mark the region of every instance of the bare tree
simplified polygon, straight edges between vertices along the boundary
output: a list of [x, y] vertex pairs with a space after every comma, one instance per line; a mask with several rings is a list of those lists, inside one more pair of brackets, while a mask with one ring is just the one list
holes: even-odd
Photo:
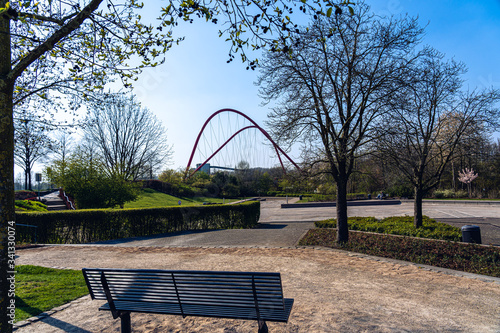
[[333, 17], [316, 19], [308, 29], [303, 29], [297, 37], [295, 46], [287, 52], [270, 53], [263, 63], [259, 82], [262, 96], [268, 101], [276, 99], [280, 103], [271, 111], [269, 124], [274, 136], [280, 141], [289, 142], [305, 138], [311, 141], [310, 147], [316, 147], [318, 153], [313, 160], [326, 166], [326, 171], [332, 175], [337, 185], [337, 204], [338, 242], [348, 241], [347, 208], [347, 185], [354, 168], [354, 161], [362, 152], [363, 147], [372, 140], [377, 119], [386, 111], [385, 101], [398, 87], [397, 77], [401, 76], [413, 59], [410, 55], [422, 34], [422, 30], [415, 19], [405, 17], [380, 19], [371, 14], [368, 5], [358, 3], [352, 15], [337, 14]]
[[118, 175], [126, 180], [135, 180], [147, 169], [156, 171], [171, 157], [172, 149], [167, 143], [166, 136], [166, 131], [153, 113], [149, 110], [141, 107], [133, 95], [115, 94], [108, 94], [103, 98], [104, 103], [92, 106], [85, 132], [89, 141], [94, 143], [106, 166], [109, 175]]
[[498, 118], [498, 110], [493, 107], [500, 96], [497, 91], [474, 92], [464, 93], [460, 91], [463, 82], [460, 77], [465, 71], [465, 66], [452, 60], [444, 61], [444, 55], [428, 47], [405, 79], [405, 83], [392, 96], [391, 111], [387, 116], [384, 127], [380, 128], [381, 136], [377, 143], [377, 150], [381, 157], [400, 170], [414, 188], [414, 225], [419, 228], [423, 222], [422, 203], [424, 195], [437, 186], [446, 167], [453, 157], [456, 149], [470, 129], [477, 124], [494, 125]]
[[14, 150], [16, 164], [23, 169], [25, 177], [25, 189], [30, 190], [32, 189], [32, 170], [36, 162], [46, 157], [48, 152], [51, 148], [52, 142], [48, 134], [54, 127], [42, 121], [30, 111], [25, 109], [22, 113], [18, 114], [18, 118], [15, 119], [15, 152]]

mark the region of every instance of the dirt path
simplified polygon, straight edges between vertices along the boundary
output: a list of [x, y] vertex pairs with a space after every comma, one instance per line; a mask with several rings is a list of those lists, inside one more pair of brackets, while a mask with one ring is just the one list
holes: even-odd
[[[343, 252], [323, 249], [209, 248], [188, 248], [84, 246], [80, 247], [62, 246], [18, 250], [17, 265], [29, 264], [80, 269], [85, 267], [144, 268], [249, 271], [281, 271], [285, 297], [296, 299], [289, 324], [269, 323], [270, 332], [488, 332], [500, 332], [500, 284], [424, 270], [415, 266], [363, 258]], [[42, 320], [20, 328], [15, 332], [119, 332], [119, 321], [114, 321], [109, 313], [97, 311], [102, 302], [92, 301], [87, 297]], [[250, 321], [197, 318], [185, 318], [174, 316], [132, 314], [133, 332], [257, 332], [256, 323]]]

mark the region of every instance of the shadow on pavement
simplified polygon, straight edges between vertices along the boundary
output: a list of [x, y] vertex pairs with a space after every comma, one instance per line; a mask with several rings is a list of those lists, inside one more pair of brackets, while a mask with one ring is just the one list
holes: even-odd
[[77, 326], [68, 323], [57, 319], [52, 317], [47, 317], [41, 320], [41, 321], [46, 324], [54, 327], [69, 333], [92, 333], [92, 332]]

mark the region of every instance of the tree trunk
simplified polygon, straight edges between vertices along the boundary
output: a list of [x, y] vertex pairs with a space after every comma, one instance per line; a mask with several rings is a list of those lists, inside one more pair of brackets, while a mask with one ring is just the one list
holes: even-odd
[[14, 205], [14, 136], [13, 115], [12, 111], [13, 105], [12, 100], [13, 88], [11, 84], [7, 88], [0, 91], [0, 332], [12, 332], [13, 315], [11, 315], [11, 308], [14, 312], [14, 291], [11, 286], [11, 282], [14, 277], [14, 273], [9, 273], [15, 270], [14, 263], [9, 260], [14, 258], [15, 237], [15, 227], [14, 222], [15, 218]]
[[28, 187], [29, 191], [32, 191], [32, 180], [31, 169], [30, 167], [27, 171], [28, 181], [29, 185]]
[[452, 177], [452, 184], [453, 192], [456, 192], [455, 175], [454, 170], [454, 163], [452, 159], [451, 163]]
[[340, 179], [337, 183], [337, 199], [336, 203], [337, 219], [337, 243], [343, 243], [347, 242], [349, 237], [347, 219], [348, 221], [347, 208], [347, 177], [340, 177]]
[[422, 203], [424, 195], [424, 193], [420, 188], [416, 187], [415, 186], [414, 193], [415, 191], [414, 210], [414, 226], [417, 228], [421, 227], [423, 223], [423, 214]]
[[[13, 113], [13, 82], [7, 82], [7, 75], [11, 69], [10, 19], [5, 15], [0, 15], [0, 332], [4, 332], [11, 333], [14, 317], [12, 313], [15, 309], [15, 305], [14, 290], [11, 286], [11, 282], [14, 277], [14, 273], [9, 273], [14, 271], [13, 262], [9, 262], [9, 255], [14, 258], [14, 249], [15, 245], [8, 241], [11, 235], [11, 242], [15, 234], [14, 189], [14, 136]], [[5, 8], [7, 0], [0, 0], [0, 8]]]

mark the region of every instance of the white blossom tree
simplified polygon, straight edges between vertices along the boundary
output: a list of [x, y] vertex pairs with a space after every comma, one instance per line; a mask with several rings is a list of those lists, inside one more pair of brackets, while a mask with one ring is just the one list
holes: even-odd
[[470, 199], [472, 196], [471, 185], [472, 181], [476, 179], [478, 176], [478, 174], [474, 172], [475, 171], [471, 168], [465, 168], [464, 170], [460, 171], [459, 170], [459, 175], [458, 180], [463, 183], [467, 185], [469, 197]]

